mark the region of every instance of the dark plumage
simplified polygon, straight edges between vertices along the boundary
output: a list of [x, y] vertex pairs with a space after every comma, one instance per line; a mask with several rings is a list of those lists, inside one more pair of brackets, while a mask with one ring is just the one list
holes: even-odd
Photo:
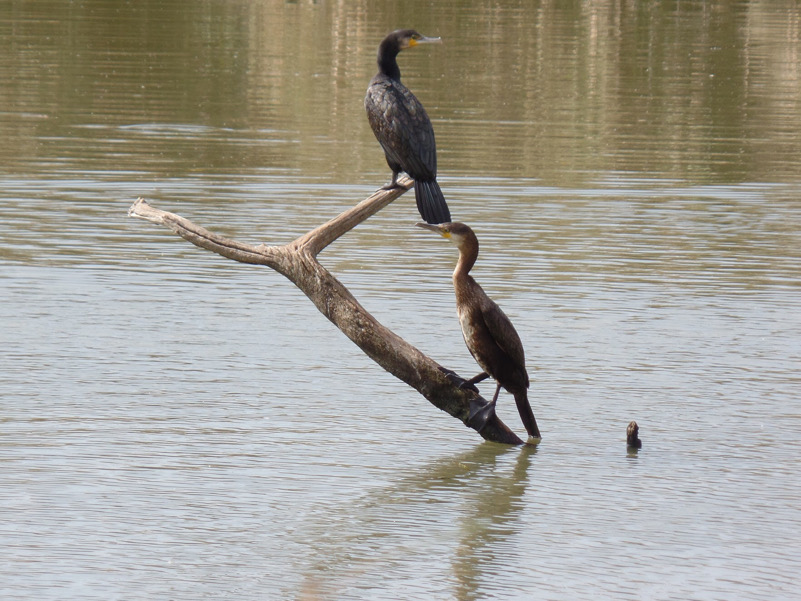
[[405, 171], [414, 181], [415, 195], [419, 212], [426, 222], [435, 224], [451, 221], [450, 212], [436, 179], [437, 170], [436, 149], [433, 127], [427, 114], [421, 103], [401, 82], [396, 57], [401, 50], [425, 43], [439, 43], [441, 38], [428, 38], [413, 30], [398, 30], [388, 35], [381, 43], [378, 50], [378, 72], [371, 80], [364, 101], [367, 116], [373, 131], [384, 151], [388, 165], [392, 171], [392, 181], [384, 188], [389, 189], [396, 186], [397, 175]]
[[465, 342], [473, 357], [484, 371], [466, 383], [475, 384], [490, 376], [497, 381], [496, 391], [490, 404], [470, 417], [485, 421], [494, 409], [501, 386], [513, 395], [522, 421], [529, 435], [539, 439], [540, 433], [527, 397], [529, 382], [522, 343], [512, 323], [495, 302], [489, 298], [482, 288], [468, 273], [477, 260], [479, 247], [478, 240], [471, 228], [461, 223], [445, 223], [437, 225], [418, 223], [420, 227], [436, 232], [456, 243], [460, 254], [453, 276], [457, 310]]

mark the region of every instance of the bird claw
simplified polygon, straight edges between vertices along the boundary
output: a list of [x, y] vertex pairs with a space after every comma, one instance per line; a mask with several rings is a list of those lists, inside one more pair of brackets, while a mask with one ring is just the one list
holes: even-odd
[[472, 383], [467, 380], [462, 379], [461, 383], [457, 384], [458, 388], [462, 389], [463, 390], [470, 390], [478, 394], [479, 393], [479, 389]]
[[495, 402], [488, 402], [483, 399], [475, 399], [470, 402], [470, 411], [468, 417], [467, 424], [478, 432], [481, 432], [491, 418], [495, 416]]
[[440, 367], [440, 371], [447, 377], [450, 382], [460, 389], [465, 390], [470, 390], [476, 393], [479, 392], [478, 388], [468, 380], [464, 379], [455, 372], [446, 368]]
[[[470, 400], [469, 412], [467, 421], [467, 425], [479, 432], [485, 427], [487, 423], [495, 414], [495, 401], [488, 402], [480, 397]], [[478, 393], [478, 388], [469, 380], [464, 379], [453, 371], [440, 366], [440, 371], [447, 377], [449, 381], [460, 389], [464, 390], [466, 389]]]

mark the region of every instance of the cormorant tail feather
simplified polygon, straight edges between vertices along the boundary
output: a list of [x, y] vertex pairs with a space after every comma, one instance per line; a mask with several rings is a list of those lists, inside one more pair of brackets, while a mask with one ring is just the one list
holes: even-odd
[[427, 223], [432, 224], [446, 223], [451, 222], [451, 215], [441, 190], [436, 180], [426, 181], [421, 181], [415, 180], [414, 185], [415, 195], [418, 209], [420, 214]]
[[527, 391], [524, 389], [513, 394], [518, 411], [524, 426], [529, 435], [536, 438], [541, 438], [541, 436], [532, 410], [527, 397]]

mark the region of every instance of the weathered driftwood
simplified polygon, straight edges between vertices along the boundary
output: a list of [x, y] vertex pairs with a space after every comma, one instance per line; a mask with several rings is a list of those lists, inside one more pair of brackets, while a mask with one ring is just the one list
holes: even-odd
[[[471, 405], [475, 408], [488, 402], [473, 390], [458, 388], [463, 379], [440, 365], [385, 327], [360, 305], [347, 288], [318, 262], [317, 255], [328, 245], [406, 192], [413, 183], [411, 179], [405, 177], [398, 180], [401, 187], [388, 190], [379, 190], [371, 196], [333, 219], [283, 246], [249, 245], [222, 237], [178, 215], [154, 208], [141, 197], [132, 205], [128, 214], [167, 227], [193, 244], [239, 262], [268, 266], [288, 278], [306, 295], [325, 316], [372, 359], [387, 371], [415, 389], [437, 407], [471, 427], [468, 417]], [[522, 444], [522, 440], [493, 413], [479, 433], [487, 440], [509, 444]]]

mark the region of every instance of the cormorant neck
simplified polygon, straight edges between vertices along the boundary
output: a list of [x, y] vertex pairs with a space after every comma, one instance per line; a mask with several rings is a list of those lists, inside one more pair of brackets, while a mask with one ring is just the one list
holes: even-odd
[[459, 246], [459, 259], [453, 274], [454, 279], [467, 276], [477, 260], [479, 248], [478, 239], [473, 235], [469, 235], [464, 238]]
[[396, 59], [399, 52], [398, 44], [393, 40], [389, 40], [385, 39], [379, 46], [377, 62], [379, 68], [379, 72], [395, 80], [400, 81], [401, 75]]

